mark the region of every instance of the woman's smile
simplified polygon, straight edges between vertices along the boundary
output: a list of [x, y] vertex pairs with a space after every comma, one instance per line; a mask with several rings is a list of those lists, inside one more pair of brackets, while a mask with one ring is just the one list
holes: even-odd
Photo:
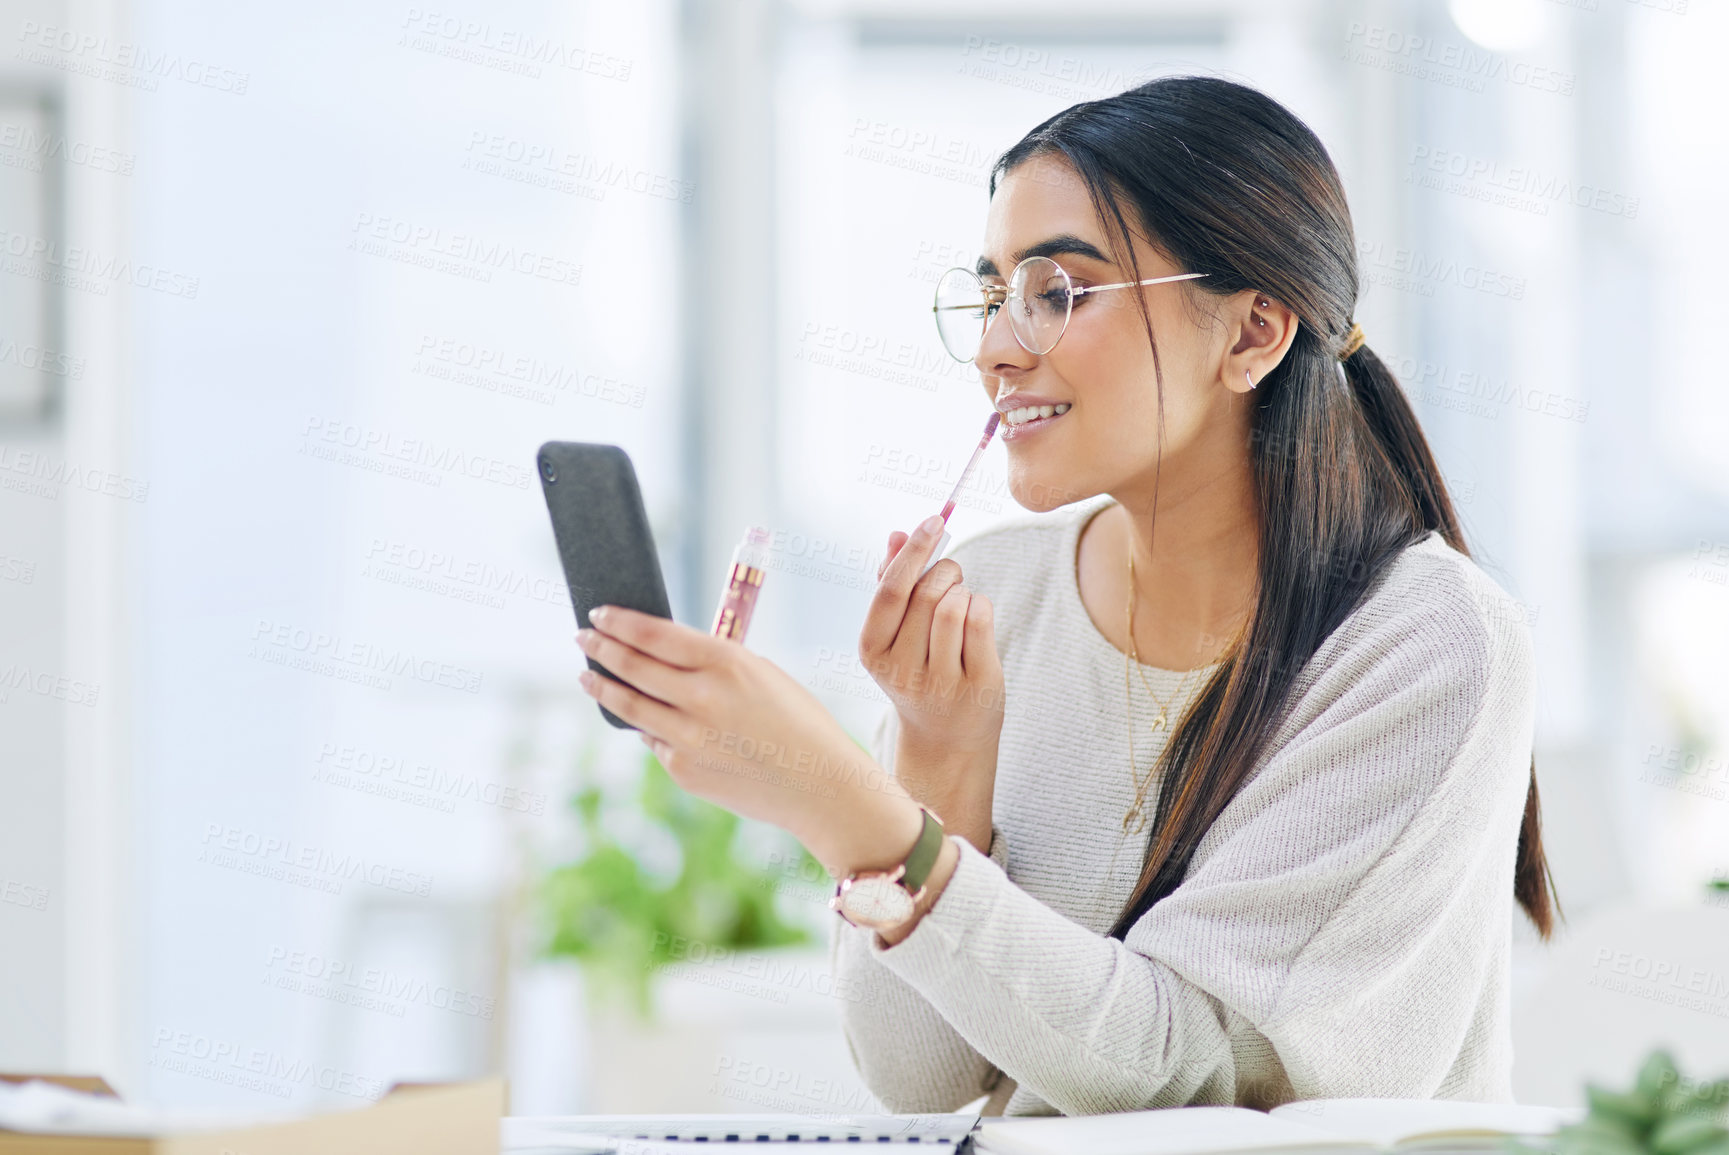
[[998, 401], [997, 407], [1003, 416], [1002, 438], [1005, 442], [1026, 438], [1055, 423], [1073, 407], [1070, 402], [1052, 402], [1046, 399], [1032, 396], [1012, 396]]

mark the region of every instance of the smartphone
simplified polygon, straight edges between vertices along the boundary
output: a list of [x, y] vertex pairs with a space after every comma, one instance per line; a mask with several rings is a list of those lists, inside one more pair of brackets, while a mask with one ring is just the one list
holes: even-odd
[[[537, 465], [559, 555], [579, 627], [590, 627], [589, 612], [598, 605], [617, 605], [673, 619], [655, 546], [632, 463], [626, 451], [615, 445], [572, 442], [546, 442], [537, 451]], [[588, 656], [588, 668], [621, 684], [630, 684]], [[601, 714], [614, 728], [637, 728], [602, 707]]]

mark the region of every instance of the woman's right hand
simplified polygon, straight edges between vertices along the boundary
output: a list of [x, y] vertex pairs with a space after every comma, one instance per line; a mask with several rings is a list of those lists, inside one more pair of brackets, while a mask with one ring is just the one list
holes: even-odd
[[912, 795], [943, 818], [946, 827], [989, 852], [990, 816], [998, 744], [1003, 720], [1004, 675], [995, 647], [992, 607], [988, 598], [964, 587], [961, 567], [952, 559], [942, 559], [920, 576], [943, 531], [940, 520], [933, 517], [909, 536], [896, 531], [889, 536], [889, 547], [859, 640], [860, 659], [896, 709], [900, 730], [895, 757], [895, 775]]

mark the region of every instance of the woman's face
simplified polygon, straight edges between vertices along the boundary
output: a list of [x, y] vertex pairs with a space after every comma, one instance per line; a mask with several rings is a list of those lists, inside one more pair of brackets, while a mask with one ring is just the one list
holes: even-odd
[[[1008, 448], [1010, 492], [1022, 507], [1041, 512], [1103, 492], [1118, 494], [1150, 485], [1159, 456], [1158, 393], [1153, 354], [1133, 294], [1143, 294], [1158, 342], [1164, 387], [1165, 421], [1160, 485], [1216, 474], [1224, 454], [1246, 460], [1247, 382], [1224, 380], [1230, 325], [1212, 322], [1184, 303], [1185, 281], [1076, 296], [1069, 324], [1055, 347], [1042, 356], [1030, 353], [1015, 339], [1004, 308], [994, 314], [975, 360], [989, 399], [1005, 415], [1000, 434]], [[1114, 251], [1080, 176], [1060, 158], [1034, 157], [1007, 172], [990, 205], [979, 272], [988, 285], [1004, 285], [1019, 260], [1028, 255], [1048, 255], [1067, 271], [1077, 288], [1185, 273], [1137, 233], [1133, 239], [1140, 276]], [[1069, 405], [1067, 412], [1018, 429], [1007, 418], [1024, 396], [1028, 405]]]

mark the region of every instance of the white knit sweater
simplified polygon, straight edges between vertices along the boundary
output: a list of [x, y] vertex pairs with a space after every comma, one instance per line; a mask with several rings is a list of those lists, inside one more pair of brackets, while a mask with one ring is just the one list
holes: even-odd
[[[988, 858], [959, 837], [960, 863], [937, 904], [901, 944], [879, 949], [874, 934], [836, 921], [832, 946], [836, 980], [853, 990], [842, 1012], [852, 1056], [868, 1086], [891, 1111], [949, 1111], [988, 1092], [1006, 1114], [1097, 1113], [1189, 1104], [1270, 1105], [1320, 1096], [1511, 1100], [1508, 1000], [1513, 868], [1532, 751], [1534, 695], [1531, 641], [1515, 603], [1475, 565], [1433, 533], [1404, 552], [1298, 676], [1290, 710], [1256, 772], [1208, 831], [1180, 887], [1146, 913], [1122, 942], [1105, 936], [1137, 879], [1147, 835], [1124, 837], [1121, 823], [1135, 793], [1129, 770], [1123, 655], [1096, 628], [1080, 600], [1075, 563], [1083, 524], [1113, 501], [1102, 495], [1046, 515], [1029, 515], [962, 540], [951, 549], [969, 585], [991, 597], [1007, 688]], [[1135, 677], [1128, 697], [1141, 773], [1163, 749], [1149, 728], [1158, 711]], [[1176, 672], [1142, 667], [1174, 723], [1202, 681]], [[893, 764], [896, 718], [890, 708], [872, 743], [879, 763]]]

